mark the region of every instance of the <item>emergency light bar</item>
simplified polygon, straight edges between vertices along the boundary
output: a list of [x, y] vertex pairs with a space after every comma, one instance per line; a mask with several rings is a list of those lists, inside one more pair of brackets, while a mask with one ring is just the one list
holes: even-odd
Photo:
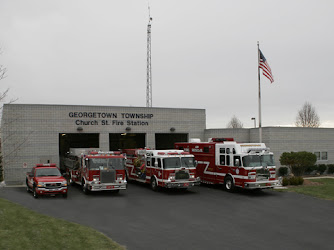
[[234, 139], [232, 138], [209, 138], [209, 142], [219, 142], [230, 141], [234, 141]]
[[270, 148], [252, 148], [254, 149], [250, 149], [249, 148], [248, 153], [262, 153], [260, 152], [265, 153], [263, 152], [269, 153], [270, 152]]

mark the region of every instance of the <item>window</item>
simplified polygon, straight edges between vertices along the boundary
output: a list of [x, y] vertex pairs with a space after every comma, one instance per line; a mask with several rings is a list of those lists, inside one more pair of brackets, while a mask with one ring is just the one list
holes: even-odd
[[230, 166], [230, 156], [228, 155], [226, 155], [226, 166]]
[[225, 155], [220, 155], [220, 165], [225, 165]]
[[230, 148], [226, 148], [226, 154], [230, 154]]
[[204, 153], [209, 153], [209, 147], [204, 147]]
[[158, 168], [161, 168], [161, 159], [159, 158], [157, 159], [158, 163]]
[[328, 160], [328, 152], [322, 151], [324, 152], [314, 152], [314, 153], [316, 156], [318, 161], [324, 161]]
[[327, 152], [321, 152], [321, 160], [328, 160], [327, 156]]
[[225, 148], [220, 148], [220, 152], [221, 154], [225, 154]]

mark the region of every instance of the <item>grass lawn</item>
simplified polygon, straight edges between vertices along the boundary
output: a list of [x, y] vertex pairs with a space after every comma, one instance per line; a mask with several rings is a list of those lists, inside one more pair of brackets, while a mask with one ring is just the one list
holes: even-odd
[[307, 179], [315, 184], [320, 183], [317, 185], [309, 185], [293, 186], [289, 186], [288, 191], [293, 191], [299, 193], [316, 197], [329, 200], [334, 200], [334, 179], [332, 178], [325, 178], [321, 179]]
[[0, 249], [72, 249], [102, 249], [126, 249], [124, 248], [101, 233], [91, 228], [40, 214], [4, 199], [0, 199]]

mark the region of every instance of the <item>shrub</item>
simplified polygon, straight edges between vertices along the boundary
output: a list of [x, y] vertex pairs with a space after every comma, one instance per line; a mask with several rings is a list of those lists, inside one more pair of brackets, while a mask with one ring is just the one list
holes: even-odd
[[286, 176], [288, 173], [288, 168], [286, 167], [280, 167], [278, 171], [279, 172], [279, 176]]
[[302, 176], [304, 173], [306, 167], [312, 165], [314, 165], [317, 160], [317, 158], [315, 154], [309, 152], [303, 151], [301, 152], [293, 152], [287, 153], [289, 152], [284, 152], [280, 157], [280, 161], [281, 165], [285, 165], [289, 167], [291, 171], [291, 173], [295, 176]]
[[327, 167], [325, 164], [322, 164], [318, 165], [318, 171], [321, 175], [322, 174], [326, 171]]
[[282, 183], [283, 186], [285, 186], [289, 185], [289, 178], [285, 177], [284, 176]]
[[315, 165], [311, 165], [313, 166], [307, 166], [305, 169], [305, 174], [310, 174], [317, 169], [317, 166]]
[[282, 184], [283, 186], [292, 185], [302, 185], [304, 183], [304, 179], [302, 177], [298, 176], [294, 176], [292, 177], [284, 177], [283, 180]]
[[333, 174], [334, 172], [334, 164], [328, 164], [328, 169], [327, 170], [328, 174]]

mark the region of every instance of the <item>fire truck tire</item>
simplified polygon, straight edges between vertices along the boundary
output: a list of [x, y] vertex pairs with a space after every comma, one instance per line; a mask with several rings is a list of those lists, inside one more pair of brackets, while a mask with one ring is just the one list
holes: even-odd
[[151, 180], [151, 189], [154, 191], [158, 191], [159, 188], [155, 177], [152, 177]]
[[234, 191], [234, 184], [233, 180], [231, 176], [226, 176], [225, 180], [224, 181], [224, 186], [227, 191], [232, 192]]
[[33, 187], [33, 196], [36, 200], [38, 197], [38, 195], [36, 191], [36, 187]]

